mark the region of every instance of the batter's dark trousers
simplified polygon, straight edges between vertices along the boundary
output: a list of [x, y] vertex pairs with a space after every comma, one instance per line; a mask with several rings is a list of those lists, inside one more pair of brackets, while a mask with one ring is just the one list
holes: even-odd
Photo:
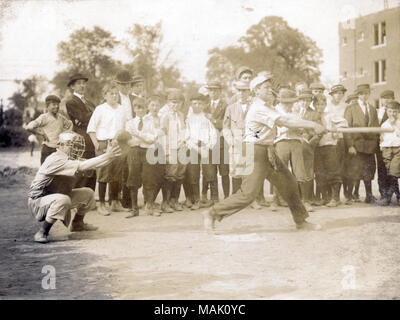
[[294, 221], [297, 224], [304, 222], [308, 214], [300, 198], [297, 182], [295, 178], [288, 169], [277, 156], [272, 146], [254, 145], [254, 169], [250, 175], [243, 176], [241, 188], [238, 192], [218, 203], [213, 206], [213, 214], [219, 220], [224, 217], [229, 216], [245, 208], [253, 202], [263, 185], [265, 179], [269, 180], [277, 189], [279, 193], [288, 204]]

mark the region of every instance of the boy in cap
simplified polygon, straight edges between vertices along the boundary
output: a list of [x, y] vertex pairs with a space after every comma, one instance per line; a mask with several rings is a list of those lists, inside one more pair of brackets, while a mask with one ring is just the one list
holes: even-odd
[[[379, 191], [381, 195], [381, 201], [385, 206], [387, 197], [386, 196], [388, 187], [394, 189], [396, 194], [397, 199], [398, 203], [400, 199], [400, 193], [397, 179], [394, 180], [389, 177], [388, 176], [385, 164], [383, 160], [382, 155], [381, 149], [378, 148], [376, 155], [377, 163], [378, 179]], [[394, 92], [391, 90], [386, 90], [380, 94], [381, 101], [381, 105], [377, 111], [379, 124], [381, 126], [388, 119], [387, 110], [386, 112], [387, 106], [390, 102], [395, 100]]]
[[[344, 137], [348, 151], [348, 156], [347, 175], [350, 179], [347, 198], [352, 196], [353, 187], [357, 180], [363, 180], [365, 185], [366, 193], [365, 203], [375, 202], [376, 200], [372, 193], [372, 181], [374, 177], [376, 169], [375, 159], [375, 155], [378, 145], [378, 135], [374, 133], [355, 133], [353, 134], [345, 134]], [[349, 127], [378, 127], [379, 125], [376, 109], [368, 103], [370, 92], [370, 86], [366, 84], [357, 85], [358, 100], [347, 108], [344, 116], [348, 123]]]
[[153, 212], [154, 206], [155, 194], [160, 181], [159, 176], [159, 171], [155, 161], [150, 162], [152, 153], [148, 152], [155, 148], [154, 144], [157, 140], [159, 133], [152, 115], [147, 113], [144, 99], [135, 99], [133, 109], [134, 107], [135, 117], [126, 123], [126, 130], [132, 137], [130, 143], [130, 150], [127, 157], [128, 161], [129, 175], [127, 181], [127, 185], [130, 190], [132, 203], [132, 209], [130, 213], [126, 218], [131, 218], [139, 215], [138, 196], [138, 190], [143, 184], [143, 192], [146, 205], [146, 214], [160, 216], [158, 211]]
[[272, 76], [264, 74], [257, 77], [252, 80], [250, 86], [251, 90], [256, 94], [246, 118], [244, 143], [246, 143], [246, 148], [254, 151], [252, 159], [249, 164], [249, 169], [243, 177], [242, 186], [238, 192], [223, 200], [204, 212], [204, 227], [208, 230], [212, 230], [216, 220], [220, 221], [224, 218], [237, 212], [246, 207], [254, 201], [265, 180], [268, 179], [277, 189], [289, 206], [294, 220], [298, 229], [317, 230], [321, 229], [320, 225], [315, 225], [306, 221], [308, 215], [306, 210], [300, 199], [297, 185], [293, 176], [277, 156], [273, 147], [273, 143], [276, 137], [276, 126], [284, 126], [295, 128], [305, 128], [314, 129], [319, 133], [323, 132], [324, 128], [316, 123], [282, 115], [272, 108], [272, 104], [275, 99], [271, 82]]
[[[340, 203], [340, 190], [343, 174], [344, 148], [343, 135], [339, 133], [329, 132], [323, 135], [320, 139], [315, 150], [315, 177], [317, 184], [317, 188], [322, 194], [322, 202], [329, 207], [337, 207]], [[332, 87], [330, 94], [332, 98], [327, 107], [322, 110], [321, 119], [323, 124], [326, 128], [334, 130], [340, 127], [347, 127], [347, 122], [344, 118], [345, 105], [341, 102], [344, 96], [345, 88], [341, 85], [337, 85]]]
[[242, 147], [245, 125], [245, 119], [250, 106], [250, 87], [248, 83], [243, 81], [238, 81], [233, 84], [238, 93], [238, 98], [236, 102], [228, 106], [226, 110], [223, 125], [223, 134], [225, 139], [230, 147], [229, 153], [230, 157], [230, 174], [232, 178], [232, 194], [236, 193], [240, 188], [242, 181], [242, 173], [243, 169], [242, 156]]
[[[190, 162], [187, 166], [186, 177], [190, 190], [188, 190], [187, 199], [191, 202], [190, 209], [195, 210], [200, 208], [200, 187], [199, 183], [200, 179], [200, 170], [202, 170], [203, 180], [210, 183], [211, 194], [215, 195], [215, 188], [218, 188], [217, 182], [216, 167], [215, 165], [209, 162], [211, 158], [211, 150], [217, 142], [217, 134], [216, 130], [209, 119], [205, 115], [203, 111], [206, 107], [207, 101], [207, 97], [196, 93], [191, 99], [192, 113], [187, 116], [186, 123], [186, 143], [188, 150], [188, 154], [190, 158]], [[202, 163], [201, 168], [200, 167], [200, 162]]]
[[325, 88], [325, 87], [322, 83], [316, 82], [312, 83], [311, 82], [310, 88], [312, 92], [313, 96], [319, 95], [320, 94], [324, 94]]
[[[213, 81], [208, 83], [206, 87], [209, 93], [210, 98], [210, 102], [206, 112], [209, 116], [210, 120], [219, 134], [219, 139], [213, 150], [213, 163], [216, 164], [218, 170], [222, 180], [222, 186], [225, 199], [229, 196], [230, 190], [229, 167], [228, 144], [226, 144], [222, 134], [223, 126], [223, 122], [227, 105], [222, 96], [222, 87], [220, 83], [216, 81]], [[207, 195], [208, 187], [203, 180], [203, 188], [202, 193], [203, 199], [207, 200]], [[219, 201], [218, 188], [217, 189], [217, 193], [212, 201]]]
[[72, 122], [59, 113], [59, 108], [60, 100], [57, 96], [53, 95], [48, 95], [45, 100], [47, 112], [41, 115], [36, 119], [27, 124], [25, 128], [28, 131], [34, 134], [43, 136], [44, 140], [41, 151], [41, 160], [41, 165], [49, 155], [56, 151], [58, 140], [59, 135], [63, 132], [68, 130], [72, 130]]
[[[95, 156], [94, 146], [90, 137], [87, 133], [87, 126], [95, 108], [95, 105], [85, 97], [85, 93], [87, 85], [88, 79], [87, 77], [79, 73], [72, 75], [67, 85], [72, 92], [72, 94], [66, 102], [66, 107], [68, 115], [73, 124], [73, 131], [83, 136], [85, 140], [85, 151], [82, 158], [88, 159]], [[76, 181], [76, 187], [89, 187], [95, 190], [96, 182], [96, 173], [93, 169], [82, 172], [80, 177]]]
[[182, 163], [179, 158], [179, 154], [182, 153], [185, 147], [185, 136], [186, 128], [183, 115], [180, 110], [184, 101], [183, 95], [176, 90], [169, 92], [168, 99], [168, 112], [164, 113], [160, 122], [161, 129], [163, 130], [166, 137], [166, 148], [165, 153], [167, 162], [165, 166], [164, 186], [165, 194], [165, 198], [162, 204], [162, 212], [182, 211], [183, 209], [179, 202], [179, 197], [181, 186], [185, 177], [186, 168], [186, 164]]
[[[299, 183], [299, 187], [304, 204], [308, 211], [313, 211], [312, 203], [314, 202], [314, 150], [316, 146], [316, 143], [320, 137], [312, 130], [301, 130], [303, 131], [302, 135], [304, 143], [302, 144], [303, 148], [303, 156], [304, 166], [306, 170], [303, 181]], [[298, 98], [300, 106], [300, 113], [301, 119], [321, 123], [321, 110], [318, 110], [316, 104], [322, 100], [323, 95], [313, 96], [310, 89], [302, 90]]]
[[81, 158], [85, 149], [85, 145], [83, 137], [73, 132], [65, 132], [60, 134], [57, 147], [57, 151], [48, 156], [39, 169], [29, 189], [28, 209], [38, 222], [42, 222], [41, 229], [34, 235], [34, 242], [47, 243], [49, 231], [57, 220], [61, 220], [67, 228], [71, 220], [71, 208], [78, 208], [71, 225], [71, 231], [93, 231], [98, 229], [83, 222], [86, 213], [96, 208], [94, 193], [92, 189], [86, 187], [80, 188], [74, 188], [74, 186], [77, 172], [98, 168], [107, 164], [120, 155], [120, 149], [118, 145], [108, 148], [104, 154], [98, 157], [82, 161]]
[[[344, 114], [347, 107], [347, 103], [342, 100], [344, 100], [344, 96], [347, 90], [342, 84], [337, 84], [333, 85], [329, 93], [330, 97], [327, 107], [325, 111], [325, 117], [333, 118], [336, 122], [335, 126], [338, 125], [342, 126], [346, 124], [344, 117]], [[343, 134], [336, 133], [330, 137], [334, 138], [329, 144], [335, 144], [337, 152], [337, 160], [341, 167], [340, 173], [342, 180], [345, 197], [347, 194], [348, 179], [345, 173], [345, 169], [346, 149], [344, 141]], [[351, 199], [346, 198], [345, 204], [351, 205]]]
[[398, 187], [398, 179], [400, 176], [400, 124], [398, 116], [400, 112], [400, 105], [397, 101], [391, 100], [386, 105], [386, 111], [388, 119], [382, 124], [381, 128], [394, 130], [394, 132], [382, 133], [380, 140], [380, 145], [383, 161], [386, 167], [387, 177], [387, 185], [383, 199], [379, 203], [380, 205], [387, 206], [391, 203], [392, 197]]
[[[103, 89], [104, 103], [97, 106], [87, 126], [87, 133], [89, 134], [96, 151], [96, 155], [100, 155], [104, 153], [111, 142], [116, 138], [118, 133], [124, 131], [125, 119], [124, 109], [119, 103], [119, 92], [116, 83], [107, 83]], [[97, 170], [97, 176], [99, 191], [100, 206], [98, 212], [103, 215], [110, 215], [110, 211], [125, 211], [130, 209], [124, 209], [118, 199], [119, 192], [121, 191], [120, 184], [121, 176], [122, 172], [123, 156], [120, 156], [108, 165]], [[111, 209], [109, 210], [105, 204], [105, 197], [107, 182], [109, 185], [109, 197], [111, 201]]]
[[[303, 145], [305, 142], [302, 135], [302, 131], [298, 129], [288, 128], [284, 126], [278, 126], [276, 138], [274, 142], [275, 149], [278, 156], [280, 158], [287, 168], [289, 168], [289, 162], [292, 169], [292, 172], [295, 177], [298, 184], [300, 185], [310, 179], [308, 171], [306, 167], [306, 162], [304, 158]], [[276, 107], [276, 111], [284, 115], [292, 115], [295, 117], [299, 117], [293, 111], [293, 104], [298, 101], [298, 99], [295, 92], [287, 89], [281, 89], [279, 99], [280, 103]], [[275, 190], [274, 203], [280, 206], [285, 204]]]

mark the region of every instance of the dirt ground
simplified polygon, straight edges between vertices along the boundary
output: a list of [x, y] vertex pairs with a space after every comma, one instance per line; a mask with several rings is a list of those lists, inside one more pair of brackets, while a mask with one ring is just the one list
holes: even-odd
[[[99, 227], [99, 231], [78, 233], [72, 233], [58, 222], [51, 231], [51, 242], [43, 245], [32, 242], [33, 235], [40, 227], [27, 212], [26, 199], [27, 189], [35, 170], [21, 169], [10, 176], [0, 178], [0, 299], [206, 299], [400, 299], [400, 257], [399, 250], [400, 218], [398, 206], [380, 208], [364, 204], [340, 207], [333, 209], [322, 207], [310, 214], [310, 221], [323, 224], [323, 232], [296, 231], [287, 207], [275, 213], [268, 210], [247, 209], [218, 223], [216, 235], [209, 235], [203, 231], [201, 212], [186, 211], [155, 217], [141, 215], [133, 219], [124, 219], [125, 213], [115, 213], [108, 217], [100, 216], [94, 211], [87, 214], [87, 222]], [[23, 166], [37, 168], [39, 161], [39, 151], [31, 158], [26, 151], [12, 150], [6, 152], [0, 151], [0, 167], [10, 166], [16, 168]], [[47, 265], [54, 266], [56, 271], [56, 290], [46, 290], [42, 288], [42, 268]]]

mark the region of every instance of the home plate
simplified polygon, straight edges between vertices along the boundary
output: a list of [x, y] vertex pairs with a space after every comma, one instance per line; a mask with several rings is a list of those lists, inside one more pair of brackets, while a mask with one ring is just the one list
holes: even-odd
[[255, 233], [250, 233], [252, 234], [245, 234], [225, 235], [216, 235], [215, 238], [218, 238], [216, 239], [221, 240], [229, 242], [254, 242], [266, 240], [264, 238]]

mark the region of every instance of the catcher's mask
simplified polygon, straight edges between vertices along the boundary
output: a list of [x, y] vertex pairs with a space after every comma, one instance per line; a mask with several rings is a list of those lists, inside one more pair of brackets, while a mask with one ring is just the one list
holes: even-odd
[[69, 159], [75, 160], [81, 158], [85, 150], [85, 142], [84, 138], [80, 135], [76, 133], [72, 132], [64, 132], [59, 135], [59, 139], [58, 144], [59, 147], [66, 147], [68, 148], [63, 148], [63, 151], [67, 154]]

